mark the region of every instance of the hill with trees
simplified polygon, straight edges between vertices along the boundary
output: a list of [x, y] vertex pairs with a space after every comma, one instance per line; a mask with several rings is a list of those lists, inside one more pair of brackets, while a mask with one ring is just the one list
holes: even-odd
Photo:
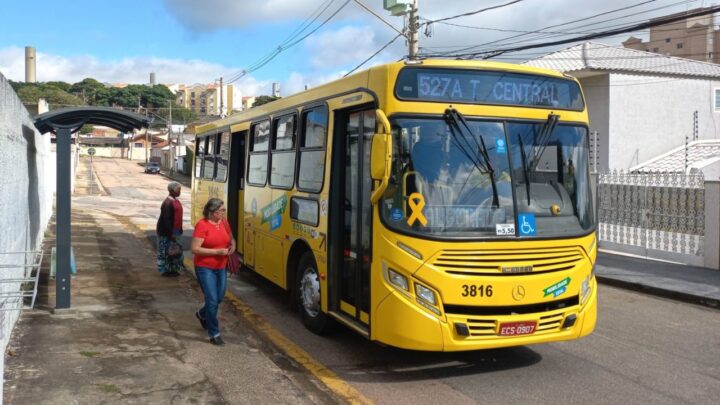
[[189, 123], [197, 118], [194, 112], [176, 104], [174, 95], [165, 85], [140, 85], [134, 84], [123, 87], [111, 87], [92, 78], [86, 78], [79, 82], [72, 84], [60, 81], [54, 81], [41, 83], [9, 82], [23, 103], [30, 104], [36, 104], [41, 97], [48, 102], [51, 110], [65, 107], [78, 106], [96, 106], [119, 107], [141, 113], [150, 114], [161, 120], [163, 126], [169, 115], [170, 103], [172, 103], [172, 117], [174, 123]]

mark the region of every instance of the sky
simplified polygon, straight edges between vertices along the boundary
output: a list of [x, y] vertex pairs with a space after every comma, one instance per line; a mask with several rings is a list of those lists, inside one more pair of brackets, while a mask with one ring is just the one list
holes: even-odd
[[[382, 50], [403, 28], [403, 17], [393, 16], [382, 8], [383, 0], [13, 0], [0, 0], [0, 73], [10, 80], [24, 81], [24, 46], [35, 46], [37, 54], [37, 81], [77, 82], [87, 77], [110, 83], [149, 83], [149, 73], [154, 72], [159, 83], [212, 83], [220, 78], [239, 87], [243, 95], [269, 94], [273, 82], [278, 82], [283, 96], [342, 77], [377, 52], [361, 69], [404, 58], [408, 51], [403, 37], [399, 38]], [[507, 6], [424, 26], [420, 35], [420, 46], [424, 52], [448, 51], [503, 40], [486, 45], [483, 49], [506, 46], [519, 40], [506, 38], [542, 28], [596, 16], [592, 19], [548, 29], [567, 34], [603, 30], [621, 23], [640, 22], [650, 18], [710, 5], [712, 1], [646, 0], [521, 0]], [[512, 2], [512, 0], [417, 0], [421, 22], [450, 17]], [[510, 54], [499, 60], [518, 63], [550, 52], [558, 47]], [[617, 46], [631, 35], [646, 39], [646, 31], [595, 41]], [[605, 15], [600, 14], [622, 8], [627, 10]], [[374, 15], [357, 3], [362, 3], [380, 17]]]

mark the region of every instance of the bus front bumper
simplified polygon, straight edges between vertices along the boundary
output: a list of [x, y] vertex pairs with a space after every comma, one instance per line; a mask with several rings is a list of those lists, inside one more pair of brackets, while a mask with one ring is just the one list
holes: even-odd
[[[485, 316], [448, 314], [438, 317], [417, 305], [408, 297], [396, 291], [388, 295], [378, 306], [374, 316], [372, 339], [391, 346], [406, 349], [428, 351], [464, 351], [526, 345], [576, 339], [586, 336], [594, 330], [597, 316], [597, 280], [593, 277], [591, 281], [591, 291], [587, 298], [579, 305], [541, 313]], [[499, 336], [501, 324], [534, 321], [538, 324], [535, 330], [532, 334], [509, 336]], [[466, 337], [463, 332], [464, 327], [459, 327], [455, 324], [465, 325], [469, 332]], [[566, 326], [573, 316], [575, 319], [571, 326]]]

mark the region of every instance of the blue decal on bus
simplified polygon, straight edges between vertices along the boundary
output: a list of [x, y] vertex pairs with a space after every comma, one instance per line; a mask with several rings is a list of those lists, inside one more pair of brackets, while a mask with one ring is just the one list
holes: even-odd
[[499, 153], [506, 153], [507, 149], [506, 148], [506, 144], [504, 139], [500, 138], [497, 138], [495, 144], [496, 142], [496, 152]]
[[402, 210], [399, 208], [394, 208], [391, 212], [391, 219], [394, 221], [398, 222], [402, 220], [403, 218]]
[[281, 226], [282, 222], [282, 217], [279, 213], [278, 215], [274, 215], [270, 220], [270, 231], [273, 231]]
[[536, 228], [535, 215], [532, 213], [520, 213], [518, 216], [518, 224], [519, 234], [522, 236], [536, 236]]

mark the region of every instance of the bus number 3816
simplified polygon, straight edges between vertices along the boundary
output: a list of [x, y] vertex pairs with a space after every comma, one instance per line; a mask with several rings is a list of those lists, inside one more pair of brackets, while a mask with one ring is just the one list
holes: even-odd
[[492, 285], [471, 285], [464, 284], [462, 287], [462, 297], [491, 297], [493, 294], [493, 290]]

